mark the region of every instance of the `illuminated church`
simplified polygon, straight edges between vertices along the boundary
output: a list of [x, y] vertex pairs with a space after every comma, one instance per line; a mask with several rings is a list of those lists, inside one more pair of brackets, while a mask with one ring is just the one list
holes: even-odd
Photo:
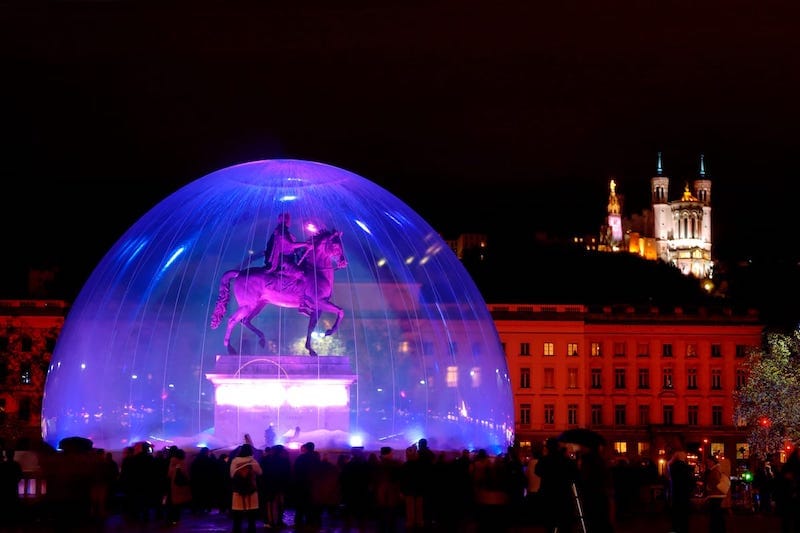
[[711, 180], [706, 177], [703, 154], [700, 158], [699, 176], [690, 185], [687, 181], [680, 197], [674, 200], [669, 199], [670, 178], [663, 174], [662, 157], [659, 151], [656, 175], [651, 178], [651, 208], [639, 215], [635, 215], [629, 220], [623, 220], [621, 212], [621, 201], [616, 192], [616, 181], [611, 180], [606, 223], [603, 228], [598, 249], [602, 251], [629, 251], [650, 260], [661, 260], [679, 269], [683, 274], [702, 279], [711, 278], [713, 269], [711, 223]]

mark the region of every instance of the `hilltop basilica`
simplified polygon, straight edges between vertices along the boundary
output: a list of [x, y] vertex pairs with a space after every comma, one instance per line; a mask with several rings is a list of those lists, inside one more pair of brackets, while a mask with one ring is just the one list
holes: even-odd
[[598, 250], [614, 252], [626, 251], [637, 254], [649, 260], [661, 260], [679, 269], [683, 274], [702, 279], [710, 278], [713, 271], [711, 223], [711, 181], [706, 176], [703, 155], [700, 156], [699, 176], [690, 184], [686, 183], [682, 193], [677, 199], [669, 200], [670, 178], [663, 174], [661, 152], [659, 152], [656, 175], [651, 178], [651, 208], [626, 220], [621, 213], [621, 202], [616, 192], [616, 181], [611, 180], [606, 222], [602, 228]]

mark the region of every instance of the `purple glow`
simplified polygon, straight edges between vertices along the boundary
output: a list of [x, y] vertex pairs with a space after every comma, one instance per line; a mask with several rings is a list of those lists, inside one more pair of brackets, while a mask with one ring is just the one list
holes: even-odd
[[[55, 349], [45, 389], [42, 435], [49, 444], [74, 434], [91, 438], [97, 446], [115, 450], [139, 439], [183, 443], [213, 442], [216, 446], [238, 445], [244, 432], [257, 437], [272, 423], [279, 437], [292, 432], [302, 409], [302, 436], [323, 448], [363, 437], [364, 446], [374, 449], [386, 443], [402, 447], [423, 436], [437, 449], [483, 448], [499, 452], [513, 441], [513, 403], [505, 357], [486, 304], [463, 266], [439, 235], [401, 200], [369, 181], [347, 171], [319, 163], [291, 160], [271, 160], [242, 164], [217, 171], [186, 185], [159, 203], [130, 228], [99, 263], [73, 305]], [[336, 272], [332, 302], [345, 310], [338, 332], [324, 337], [336, 316], [323, 313], [311, 341], [320, 357], [309, 357], [304, 347], [308, 319], [295, 309], [267, 305], [252, 321], [267, 337], [262, 349], [255, 334], [240, 324], [234, 327], [231, 344], [239, 355], [229, 355], [223, 345], [224, 328], [209, 328], [223, 271], [263, 265], [264, 246], [281, 212], [291, 212], [291, 231], [303, 242], [319, 228], [340, 229], [348, 266]], [[346, 375], [327, 374], [331, 356], [346, 366]], [[302, 365], [304, 378], [270, 369]], [[325, 406], [337, 412], [322, 421]], [[264, 373], [276, 372], [273, 381], [264, 382]], [[236, 306], [230, 301], [225, 321]], [[225, 363], [236, 371], [220, 370]]]

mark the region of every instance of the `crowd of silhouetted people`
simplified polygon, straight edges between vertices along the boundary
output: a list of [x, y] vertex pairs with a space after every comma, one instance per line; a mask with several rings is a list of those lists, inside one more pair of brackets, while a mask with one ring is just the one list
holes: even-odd
[[[505, 453], [491, 455], [485, 450], [464, 450], [459, 453], [434, 451], [424, 438], [404, 449], [382, 448], [371, 453], [358, 447], [343, 452], [318, 450], [312, 441], [304, 443], [297, 452], [277, 443], [258, 448], [249, 441], [232, 450], [214, 452], [206, 448], [191, 451], [169, 446], [157, 451], [145, 441], [125, 449], [118, 464], [109, 452], [92, 448], [91, 442], [80, 438], [38, 458], [47, 490], [32, 512], [21, 507], [16, 489], [23, 474], [10, 449], [2, 454], [0, 505], [3, 509], [0, 526], [22, 526], [32, 520], [63, 527], [74, 525], [102, 527], [112, 513], [127, 523], [165, 527], [178, 526], [187, 515], [223, 514], [231, 517], [231, 531], [253, 533], [256, 527], [279, 530], [285, 527], [286, 512], [292, 510], [294, 531], [315, 531], [334, 522], [344, 531], [464, 531], [493, 532], [528, 526], [547, 531], [614, 532], [615, 523], [641, 504], [639, 488], [663, 481], [668, 494], [676, 489], [646, 461], [632, 465], [622, 456], [606, 455], [602, 447], [581, 447], [578, 452], [553, 438], [529, 451], [510, 446]], [[785, 513], [786, 532], [798, 532], [797, 512], [800, 460], [796, 449], [777, 475], [769, 493], [772, 500], [780, 503], [775, 512]], [[236, 470], [253, 461], [257, 464], [253, 474], [256, 485], [253, 494], [238, 494], [232, 480]], [[683, 505], [692, 492], [689, 480], [679, 494]], [[674, 523], [683, 530], [685, 505]], [[681, 465], [670, 463], [669, 472], [678, 472]], [[675, 463], [686, 455], [675, 452]]]

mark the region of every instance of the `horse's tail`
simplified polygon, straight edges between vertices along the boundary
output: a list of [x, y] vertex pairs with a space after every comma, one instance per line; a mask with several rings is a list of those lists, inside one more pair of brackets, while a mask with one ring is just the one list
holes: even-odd
[[227, 305], [230, 298], [230, 280], [239, 276], [239, 270], [229, 270], [223, 274], [220, 282], [219, 291], [219, 295], [211, 319], [210, 327], [214, 329], [218, 328], [222, 321], [227, 309]]

